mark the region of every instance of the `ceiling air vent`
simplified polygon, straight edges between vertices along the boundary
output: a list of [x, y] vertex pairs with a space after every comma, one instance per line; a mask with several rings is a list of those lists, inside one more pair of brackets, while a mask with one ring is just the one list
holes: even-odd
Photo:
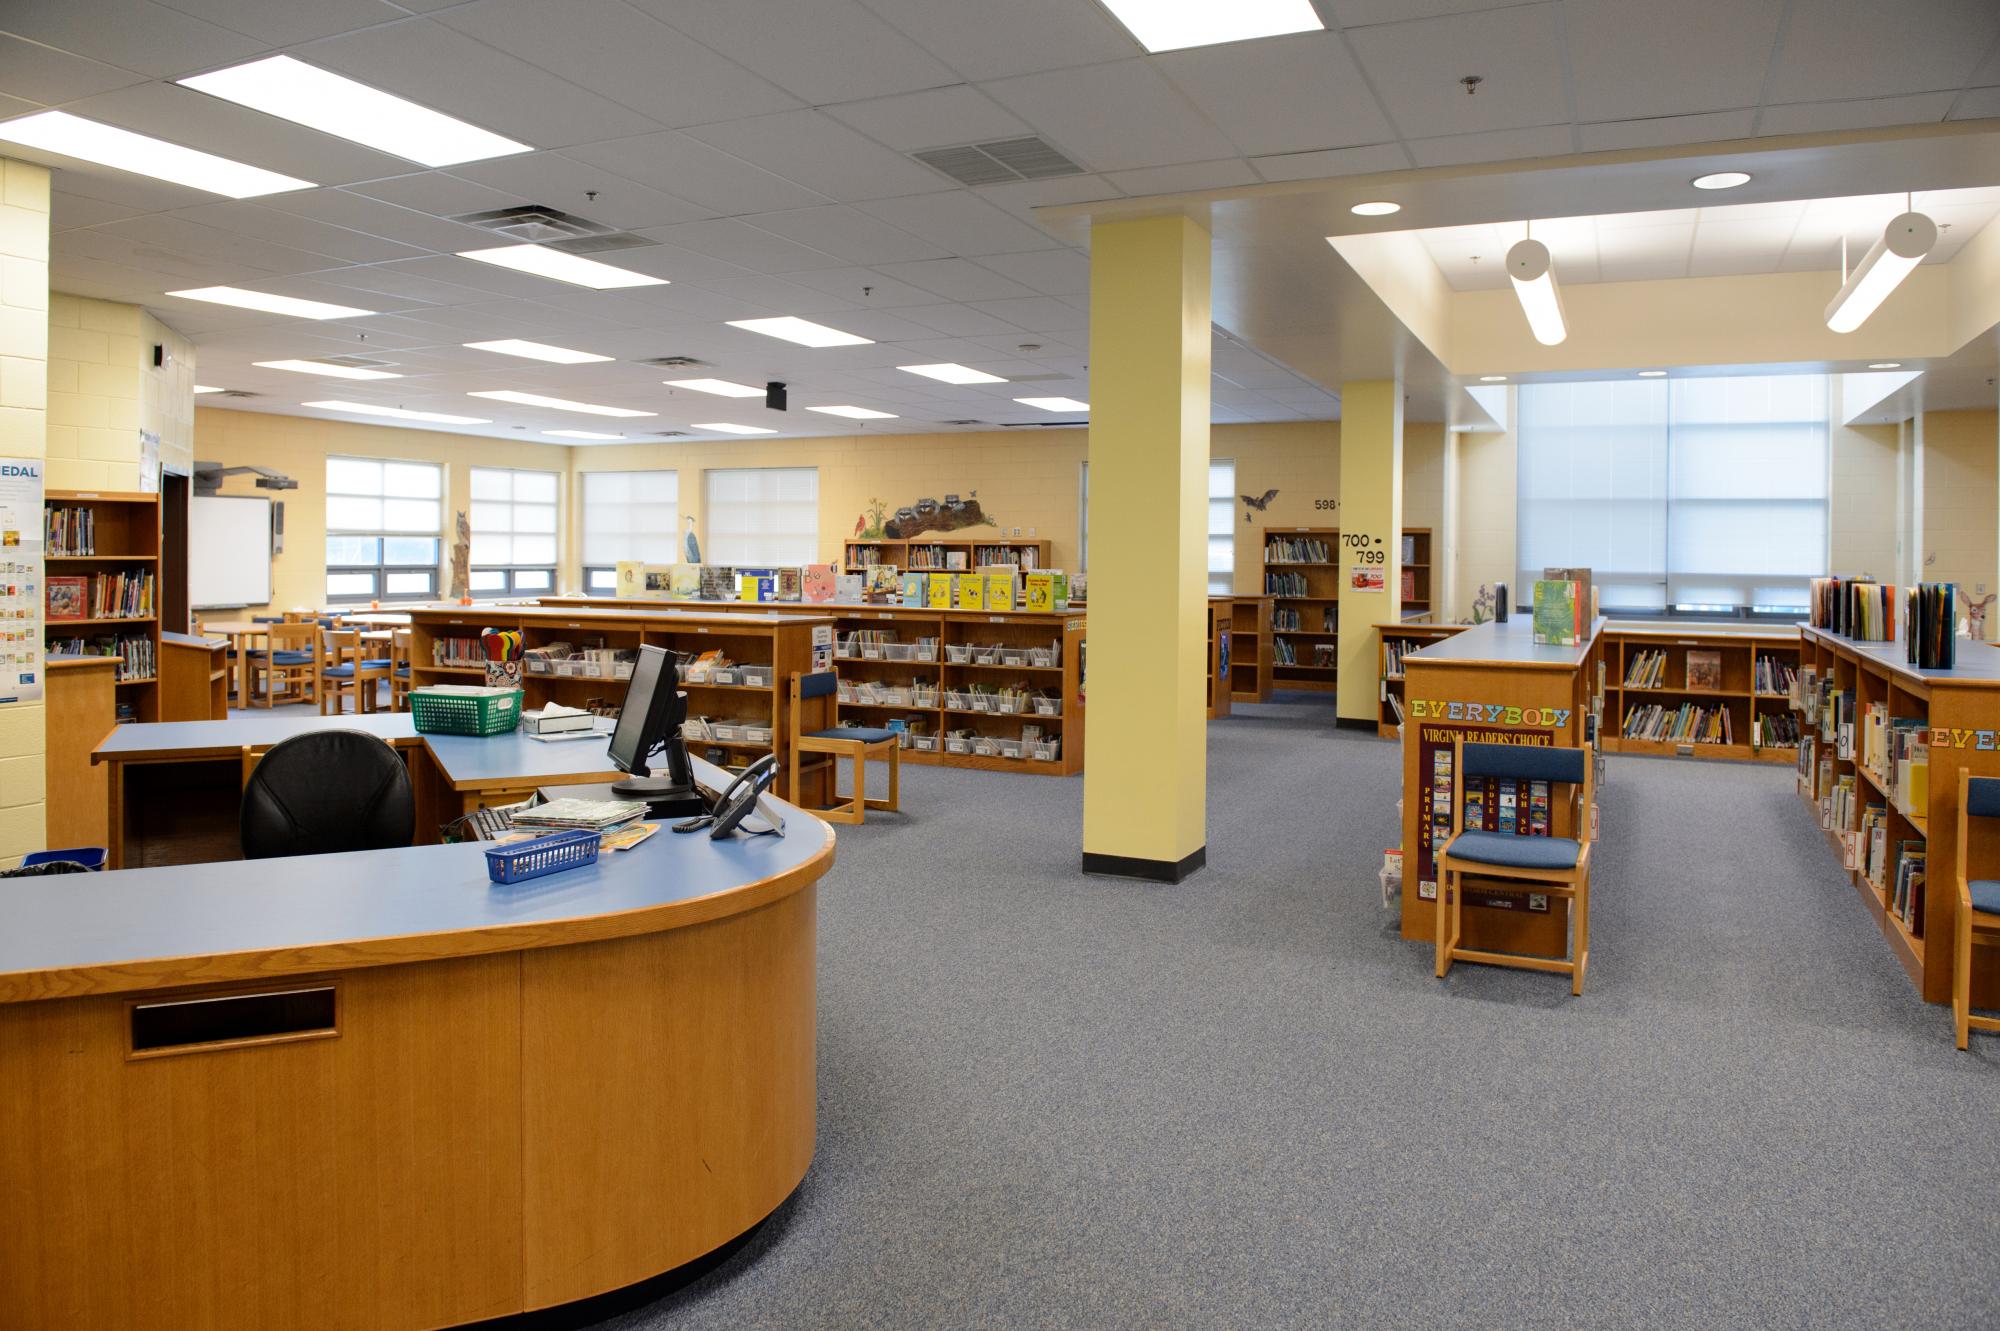
[[694, 357], [686, 356], [663, 356], [659, 357], [640, 359], [634, 363], [665, 369], [682, 369], [713, 368], [711, 364]]
[[342, 355], [338, 356], [317, 356], [310, 358], [314, 363], [335, 365], [359, 369], [376, 369], [393, 365], [398, 362], [354, 355]]
[[572, 215], [546, 205], [522, 205], [458, 215], [449, 219], [463, 224], [494, 232], [518, 241], [531, 242], [568, 241], [605, 236], [615, 232], [615, 228]]
[[967, 186], [1002, 183], [1082, 174], [1084, 170], [1044, 140], [1033, 136], [981, 143], [923, 150], [910, 154], [918, 161]]
[[689, 437], [689, 432], [680, 430], [664, 430], [652, 432], [655, 437], [666, 438], [674, 438]]
[[959, 419], [955, 420], [947, 420], [940, 423], [951, 426], [987, 426], [989, 423], [983, 421], [971, 419]]
[[246, 390], [232, 389], [224, 389], [216, 396], [239, 399], [248, 399], [264, 396], [259, 393]]

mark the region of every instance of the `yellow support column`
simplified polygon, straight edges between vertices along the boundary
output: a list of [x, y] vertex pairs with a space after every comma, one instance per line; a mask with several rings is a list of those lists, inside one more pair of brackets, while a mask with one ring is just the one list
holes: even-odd
[[1340, 517], [1339, 526], [1337, 715], [1342, 722], [1364, 723], [1372, 730], [1379, 716], [1379, 626], [1399, 624], [1401, 616], [1402, 457], [1403, 398], [1400, 384], [1392, 379], [1344, 383], [1341, 396]]
[[1090, 384], [1089, 751], [1084, 790], [1083, 871], [1179, 883], [1205, 863], [1206, 504], [1210, 408], [1210, 236], [1192, 220], [1178, 216], [1098, 223], [1092, 231]]

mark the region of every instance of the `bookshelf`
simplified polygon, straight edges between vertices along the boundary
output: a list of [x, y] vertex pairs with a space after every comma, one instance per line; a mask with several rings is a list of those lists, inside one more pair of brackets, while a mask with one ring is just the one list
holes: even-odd
[[1270, 600], [1270, 687], [1301, 691], [1330, 692], [1336, 688], [1338, 625], [1338, 529], [1329, 527], [1273, 527], [1265, 529], [1264, 591]]
[[[1051, 567], [1051, 542], [1047, 540], [998, 537], [928, 536], [904, 540], [850, 540], [845, 543], [842, 560], [842, 572], [855, 573], [876, 565], [888, 565], [903, 570], [969, 570], [985, 566], [1012, 565], [1024, 570]], [[953, 555], [963, 555], [963, 563], [953, 563]]]
[[1232, 702], [1269, 702], [1271, 690], [1270, 668], [1271, 652], [1271, 598], [1258, 595], [1233, 595], [1224, 599], [1230, 606], [1231, 638], [1229, 682]]
[[1397, 738], [1399, 734], [1398, 708], [1403, 701], [1405, 676], [1400, 662], [1403, 656], [1464, 631], [1469, 625], [1404, 624], [1399, 626], [1382, 626], [1379, 630], [1378, 661], [1381, 684], [1379, 696], [1378, 735], [1385, 738]]
[[1205, 686], [1207, 720], [1229, 716], [1233, 694], [1229, 677], [1233, 668], [1232, 641], [1234, 618], [1233, 605], [1229, 598], [1210, 597], [1207, 602], [1207, 618], [1206, 639], [1207, 663]]
[[1417, 616], [1429, 616], [1433, 613], [1432, 532], [1430, 528], [1404, 528], [1402, 532], [1402, 609], [1405, 620]]
[[[1795, 628], [1746, 630], [1718, 626], [1658, 627], [1627, 624], [1606, 627], [1603, 657], [1605, 717], [1601, 746], [1605, 752], [1792, 764], [1798, 758], [1788, 692], [1781, 688], [1759, 688], [1760, 676], [1766, 682], [1796, 674], [1801, 644]], [[1722, 738], [1674, 736], [1677, 723], [1698, 718], [1724, 728]]]
[[[45, 576], [44, 635], [47, 654], [98, 655], [120, 657], [114, 682], [117, 720], [149, 722], [162, 719], [158, 686], [160, 650], [159, 604], [161, 537], [159, 495], [135, 492], [50, 490], [45, 493]], [[48, 613], [59, 606], [83, 610], [59, 619]]]

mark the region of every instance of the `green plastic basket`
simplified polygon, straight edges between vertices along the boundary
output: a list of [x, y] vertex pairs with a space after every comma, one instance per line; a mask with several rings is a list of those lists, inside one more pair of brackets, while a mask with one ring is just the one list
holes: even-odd
[[488, 694], [449, 693], [417, 689], [408, 694], [415, 728], [418, 733], [450, 734], [486, 737], [513, 731], [520, 722], [522, 699], [521, 690], [510, 690]]

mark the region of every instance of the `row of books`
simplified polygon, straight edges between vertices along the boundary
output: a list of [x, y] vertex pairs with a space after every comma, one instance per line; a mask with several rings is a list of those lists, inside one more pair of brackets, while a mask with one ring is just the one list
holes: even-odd
[[1927, 848], [1921, 840], [1901, 840], [1895, 844], [1889, 883], [1889, 908], [1913, 936], [1923, 937], [1925, 923], [1924, 896]]
[[1869, 704], [1862, 718], [1859, 760], [1902, 808], [1921, 817], [1928, 816], [1928, 722], [1921, 718], [1891, 716], [1886, 701]]
[[1629, 660], [1623, 686], [1627, 688], [1646, 689], [1662, 688], [1665, 684], [1666, 655], [1665, 650], [1641, 650]]
[[125, 571], [87, 576], [50, 577], [47, 581], [45, 597], [45, 618], [50, 622], [85, 619], [148, 618], [154, 614], [156, 578], [151, 571]]
[[1794, 748], [1800, 741], [1800, 728], [1797, 717], [1788, 712], [1768, 712], [1753, 716], [1751, 723], [1752, 732], [1751, 741], [1754, 748]]
[[1282, 666], [1291, 665], [1310, 665], [1322, 668], [1332, 668], [1337, 666], [1337, 645], [1328, 643], [1312, 644], [1310, 659], [1302, 661], [1299, 657], [1299, 646], [1285, 637], [1273, 637], [1273, 664]]
[[1956, 589], [1953, 583], [1927, 583], [1911, 588], [1907, 595], [1905, 630], [1907, 662], [1921, 669], [1949, 669], [1955, 666], [1956, 620]]
[[1665, 743], [1734, 744], [1732, 724], [1727, 706], [1705, 705], [1688, 702], [1674, 708], [1651, 703], [1627, 709], [1621, 734], [1624, 739]]
[[[616, 566], [616, 587], [622, 599], [879, 604], [896, 604], [942, 609], [1065, 611], [1070, 606], [1071, 582], [1066, 572], [999, 560], [996, 567], [954, 572], [903, 570], [892, 564], [870, 562], [861, 573], [843, 574], [832, 563], [764, 569], [711, 565], [651, 565], [626, 560]], [[856, 547], [876, 555], [873, 547]], [[963, 561], [964, 550], [954, 551]]]
[[1813, 626], [1863, 641], [1892, 641], [1895, 636], [1895, 587], [1891, 584], [1882, 584], [1869, 579], [1828, 577], [1812, 579], [1809, 596], [1810, 621]]
[[1275, 607], [1272, 612], [1271, 627], [1277, 631], [1302, 631], [1303, 627], [1300, 611], [1295, 608], [1283, 607]]
[[46, 652], [50, 655], [97, 656], [118, 657], [120, 662], [115, 672], [118, 681], [152, 679], [157, 673], [155, 645], [149, 636], [121, 636], [86, 639], [80, 637], [47, 639]]
[[1306, 598], [1311, 596], [1309, 581], [1305, 574], [1297, 572], [1277, 572], [1267, 571], [1265, 579], [1265, 591], [1268, 595], [1290, 598]]
[[1464, 782], [1464, 829], [1498, 832], [1502, 834], [1547, 836], [1551, 834], [1550, 811], [1550, 784], [1546, 781], [1523, 781], [1516, 779], [1467, 777]]
[[1415, 642], [1405, 639], [1389, 639], [1384, 642], [1384, 678], [1401, 678], [1403, 674], [1403, 660], [1405, 656], [1430, 644], [1423, 642]]
[[1780, 658], [1761, 654], [1753, 661], [1753, 689], [1760, 694], [1783, 694], [1793, 697], [1799, 674], [1794, 666]]
[[50, 556], [95, 556], [95, 510], [88, 508], [49, 507], [45, 511], [45, 555]]
[[1266, 564], [1316, 563], [1323, 564], [1332, 562], [1332, 554], [1325, 540], [1309, 537], [1291, 537], [1272, 535], [1267, 537], [1264, 555]]

